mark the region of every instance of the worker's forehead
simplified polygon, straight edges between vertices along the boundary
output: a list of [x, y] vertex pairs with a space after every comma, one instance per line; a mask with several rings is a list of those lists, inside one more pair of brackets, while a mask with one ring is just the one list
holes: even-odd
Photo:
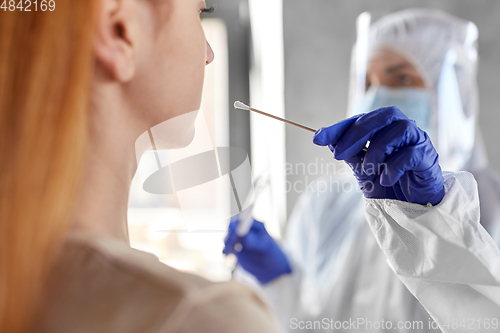
[[374, 70], [378, 69], [386, 71], [388, 73], [392, 73], [408, 69], [413, 69], [415, 68], [409, 60], [403, 55], [395, 51], [387, 49], [377, 49], [372, 52], [369, 59], [368, 64], [368, 70]]
[[371, 63], [378, 62], [382, 61], [387, 62], [393, 61], [408, 62], [408, 60], [405, 56], [398, 52], [390, 49], [384, 48], [380, 48], [374, 50], [370, 53], [368, 62]]

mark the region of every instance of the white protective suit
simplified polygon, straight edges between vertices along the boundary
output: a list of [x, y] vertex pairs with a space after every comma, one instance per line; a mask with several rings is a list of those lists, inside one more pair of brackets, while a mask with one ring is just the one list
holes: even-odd
[[405, 285], [427, 310], [444, 333], [481, 332], [500, 332], [500, 251], [496, 243], [480, 224], [479, 196], [473, 176], [467, 172], [444, 174], [446, 194], [441, 202], [433, 208], [394, 200], [366, 199], [366, 216], [371, 229], [380, 247], [387, 257], [388, 263]]
[[[387, 260], [376, 241], [387, 241], [382, 233], [374, 237], [364, 215], [364, 199], [360, 191], [334, 191], [324, 193], [306, 192], [297, 203], [288, 224], [283, 247], [292, 264], [293, 273], [279, 278], [262, 287], [265, 296], [275, 310], [284, 329], [293, 332], [439, 332], [428, 313], [387, 264]], [[437, 138], [431, 137], [440, 155], [440, 161], [445, 170], [469, 170], [476, 176], [481, 204], [481, 223], [499, 243], [500, 239], [500, 178], [487, 168], [487, 162], [481, 139], [476, 127], [478, 109], [476, 75], [477, 53], [476, 49], [477, 29], [474, 24], [439, 11], [422, 9], [401, 11], [384, 17], [371, 27], [368, 50], [373, 50], [380, 46], [391, 48], [407, 57], [421, 73], [427, 85], [433, 92], [433, 132]], [[351, 182], [352, 188], [359, 188], [353, 176], [346, 178], [334, 176], [326, 182]], [[376, 217], [377, 201], [370, 200], [369, 211]], [[440, 308], [432, 308], [424, 303], [434, 317]], [[413, 290], [410, 281], [406, 285], [418, 297], [420, 292]], [[350, 95], [362, 100], [359, 93]], [[429, 246], [426, 251], [440, 250]], [[435, 253], [427, 253], [431, 259]], [[446, 250], [455, 250], [453, 245]], [[363, 77], [363, 73], [353, 77]], [[467, 191], [472, 187], [463, 187]]]

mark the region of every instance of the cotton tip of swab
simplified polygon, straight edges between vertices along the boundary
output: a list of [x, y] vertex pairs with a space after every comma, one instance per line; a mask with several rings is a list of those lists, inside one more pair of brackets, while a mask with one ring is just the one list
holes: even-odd
[[250, 108], [251, 107], [239, 101], [235, 101], [234, 103], [234, 107], [238, 109], [249, 110]]

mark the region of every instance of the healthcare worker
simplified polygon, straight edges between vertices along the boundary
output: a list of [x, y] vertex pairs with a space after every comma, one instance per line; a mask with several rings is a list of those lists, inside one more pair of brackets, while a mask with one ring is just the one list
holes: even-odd
[[[439, 332], [425, 309], [400, 281], [389, 266], [366, 221], [363, 196], [359, 191], [327, 193], [307, 193], [300, 198], [288, 223], [283, 249], [274, 242], [260, 222], [255, 221], [249, 235], [239, 240], [235, 234], [236, 220], [231, 223], [226, 241], [225, 253], [235, 253], [242, 268], [239, 273], [246, 279], [245, 272], [254, 276], [278, 315], [283, 327], [291, 331], [345, 331], [383, 332], [388, 330], [398, 332]], [[349, 115], [395, 105], [409, 118], [415, 119], [418, 126], [428, 132], [437, 150], [444, 170], [470, 170], [477, 179], [481, 204], [481, 224], [499, 241], [500, 213], [497, 202], [500, 202], [500, 180], [488, 167], [480, 135], [477, 129], [478, 100], [476, 79], [477, 53], [476, 45], [478, 33], [474, 24], [437, 10], [413, 9], [391, 14], [379, 20], [370, 28], [367, 47], [355, 47], [353, 66], [353, 88], [362, 85], [363, 89], [354, 92]], [[403, 191], [416, 188], [410, 179], [390, 193], [382, 193], [386, 188], [373, 188], [373, 177], [366, 177], [358, 167], [362, 160], [352, 160], [353, 156], [342, 155], [328, 139], [327, 130], [316, 134], [315, 144], [330, 145], [337, 159], [346, 159], [360, 182], [365, 196], [375, 198], [391, 198], [421, 204], [436, 204], [440, 200], [430, 201], [428, 193], [419, 199]], [[375, 148], [382, 143], [372, 141], [367, 153], [375, 164], [380, 163], [386, 155], [399, 151], [403, 133], [391, 128], [385, 140], [388, 150]], [[360, 50], [366, 50], [367, 66], [359, 66]], [[379, 179], [385, 185], [392, 184], [397, 177], [383, 177]], [[384, 122], [384, 115], [379, 112], [372, 122]], [[233, 251], [236, 241], [242, 245], [239, 252]], [[357, 139], [361, 141], [369, 139], [364, 133]], [[334, 326], [354, 322], [359, 325]], [[347, 182], [359, 183], [351, 177]], [[424, 148], [420, 157], [426, 155]]]

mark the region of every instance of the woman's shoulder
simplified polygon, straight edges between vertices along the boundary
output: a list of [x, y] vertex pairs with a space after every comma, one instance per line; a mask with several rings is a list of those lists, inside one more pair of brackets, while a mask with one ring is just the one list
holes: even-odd
[[130, 248], [128, 244], [112, 239], [91, 237], [80, 234], [73, 234], [67, 239], [52, 270], [40, 310], [37, 332], [141, 332], [182, 332], [184, 327], [191, 325], [203, 325], [205, 319], [210, 320], [199, 328], [216, 324], [227, 326], [229, 317], [216, 317], [220, 313], [241, 312], [237, 310], [240, 305], [250, 312], [254, 308], [258, 312], [266, 313], [265, 306], [255, 294], [245, 287], [235, 283], [214, 283], [196, 275], [180, 272], [162, 263], [153, 255]]
[[[129, 276], [134, 276], [140, 281], [147, 281], [152, 287], [161, 288], [165, 286], [174, 287], [182, 292], [189, 292], [186, 289], [201, 287], [210, 283], [209, 281], [201, 277], [191, 274], [181, 272], [166, 265], [160, 262], [158, 258], [152, 254], [131, 248], [126, 242], [104, 237], [93, 237], [81, 234], [71, 234], [67, 239], [64, 248], [65, 256], [72, 256], [68, 258], [72, 263], [76, 260], [92, 271], [96, 267], [110, 271], [106, 274], [118, 275], [115, 277], [119, 279]], [[69, 262], [66, 262], [65, 265], [73, 265]]]

